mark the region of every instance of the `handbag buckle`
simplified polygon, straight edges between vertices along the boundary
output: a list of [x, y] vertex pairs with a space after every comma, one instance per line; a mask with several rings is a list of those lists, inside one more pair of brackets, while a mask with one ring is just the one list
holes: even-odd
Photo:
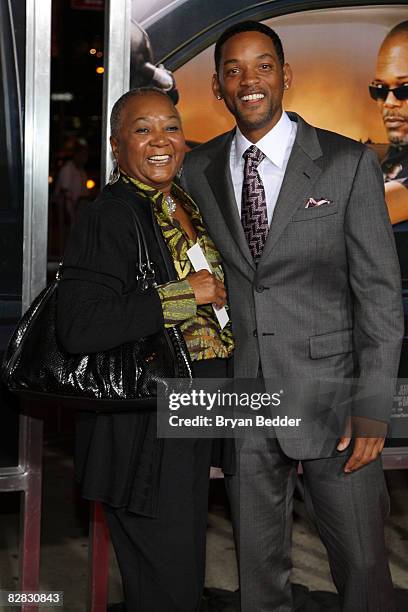
[[60, 260], [58, 267], [55, 277], [55, 279], [59, 281], [61, 278], [63, 262], [61, 261]]
[[154, 270], [150, 264], [151, 263], [140, 263], [138, 268], [139, 272], [137, 276], [138, 286], [143, 291], [149, 290], [147, 289], [158, 286], [155, 280], [155, 274]]

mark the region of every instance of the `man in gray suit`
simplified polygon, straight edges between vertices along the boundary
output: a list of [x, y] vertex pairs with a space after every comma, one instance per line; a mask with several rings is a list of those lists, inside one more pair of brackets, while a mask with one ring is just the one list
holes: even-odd
[[[282, 112], [283, 92], [290, 87], [292, 75], [277, 34], [263, 24], [244, 22], [225, 31], [216, 44], [213, 89], [218, 100], [222, 99], [237, 121], [237, 128], [193, 150], [185, 160], [183, 179], [186, 189], [199, 204], [206, 224], [223, 258], [236, 345], [234, 377], [268, 380], [275, 377], [344, 379], [357, 376], [366, 381], [396, 376], [403, 330], [399, 269], [385, 203], [382, 176], [374, 154], [364, 146], [342, 136], [312, 127], [295, 114]], [[380, 460], [391, 403], [360, 402], [354, 420], [352, 438], [320, 439], [307, 436], [263, 438], [249, 436], [237, 442], [236, 455], [225, 466], [238, 552], [242, 612], [289, 612], [293, 607], [289, 579], [293, 492], [299, 459], [303, 465], [306, 504], [313, 513], [319, 534], [327, 549], [332, 573], [345, 612], [394, 612], [392, 585], [384, 542], [384, 525], [389, 503]], [[355, 429], [360, 424], [377, 424], [372, 433]]]

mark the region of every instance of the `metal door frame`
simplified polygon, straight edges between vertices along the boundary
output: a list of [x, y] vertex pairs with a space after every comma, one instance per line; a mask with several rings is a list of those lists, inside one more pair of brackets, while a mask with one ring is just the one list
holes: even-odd
[[[48, 200], [49, 132], [50, 98], [50, 52], [51, 30], [51, 0], [26, 0], [25, 95], [24, 108], [24, 211], [22, 306], [23, 313], [46, 284]], [[19, 425], [19, 440], [18, 465], [4, 468], [0, 471], [0, 492], [20, 491], [22, 500], [20, 515], [19, 589], [27, 591], [38, 591], [39, 585], [42, 476], [43, 421], [29, 415], [29, 406], [24, 406]], [[36, 612], [39, 608], [22, 605], [21, 612]]]
[[110, 132], [109, 118], [112, 107], [116, 100], [129, 89], [130, 77], [130, 41], [131, 19], [131, 0], [106, 0], [105, 19], [105, 66], [103, 96], [102, 135], [102, 159], [101, 178], [102, 186], [107, 183], [111, 167], [111, 154], [109, 142]]

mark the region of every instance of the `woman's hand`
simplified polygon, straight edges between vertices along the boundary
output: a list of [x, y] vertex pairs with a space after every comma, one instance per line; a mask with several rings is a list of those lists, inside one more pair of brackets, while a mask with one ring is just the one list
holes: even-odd
[[216, 277], [206, 270], [201, 270], [201, 271], [191, 274], [186, 278], [189, 282], [193, 290], [197, 305], [210, 304], [215, 304], [220, 308], [226, 305], [226, 298], [227, 296], [224, 284], [215, 278]]

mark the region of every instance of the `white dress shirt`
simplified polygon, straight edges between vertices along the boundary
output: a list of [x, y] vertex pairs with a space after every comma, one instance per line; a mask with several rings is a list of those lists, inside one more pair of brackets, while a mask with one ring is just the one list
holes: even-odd
[[[254, 145], [267, 156], [258, 164], [258, 171], [264, 187], [267, 207], [268, 224], [270, 224], [283, 180], [289, 158], [296, 136], [297, 126], [296, 122], [292, 122], [287, 114], [283, 112], [281, 117], [275, 126], [262, 138]], [[239, 214], [241, 217], [241, 203], [245, 161], [242, 156], [246, 149], [254, 144], [247, 139], [237, 127], [230, 151], [230, 170]]]

